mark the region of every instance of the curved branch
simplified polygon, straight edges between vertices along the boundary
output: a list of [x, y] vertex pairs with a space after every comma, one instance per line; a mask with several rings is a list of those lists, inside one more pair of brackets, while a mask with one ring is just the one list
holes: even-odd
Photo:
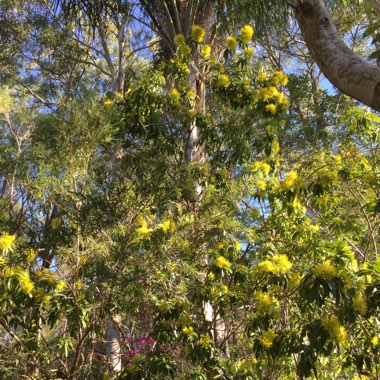
[[341, 91], [347, 95], [362, 102], [377, 111], [380, 111], [380, 68], [367, 62], [356, 55], [353, 52], [344, 42], [338, 34], [335, 26], [326, 8], [323, 0], [299, 0], [295, 7], [295, 15], [306, 43], [314, 59], [323, 73], [330, 81], [335, 86]]

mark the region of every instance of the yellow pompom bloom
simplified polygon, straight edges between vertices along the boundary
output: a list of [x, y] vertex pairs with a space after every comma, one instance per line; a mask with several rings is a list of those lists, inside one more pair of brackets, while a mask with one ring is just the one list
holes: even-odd
[[277, 311], [277, 307], [279, 303], [277, 299], [267, 293], [261, 292], [256, 292], [254, 296], [255, 303], [256, 309], [259, 314], [273, 314]]
[[231, 36], [230, 35], [227, 39], [227, 47], [230, 49], [235, 50], [237, 46], [237, 41], [235, 37]]
[[208, 335], [204, 335], [198, 340], [198, 344], [204, 348], [208, 348], [212, 343], [212, 340], [210, 336]]
[[273, 115], [275, 115], [277, 112], [277, 106], [274, 104], [269, 104], [265, 106], [265, 109]]
[[223, 256], [219, 256], [215, 261], [215, 265], [221, 269], [231, 268], [232, 265], [230, 261]]
[[252, 58], [254, 54], [254, 52], [253, 48], [249, 47], [247, 49], [246, 47], [243, 51], [244, 56], [246, 56], [248, 58]]
[[274, 265], [274, 271], [275, 273], [283, 275], [287, 273], [292, 268], [292, 264], [289, 260], [286, 254], [277, 254], [273, 256], [272, 261]]
[[273, 83], [276, 85], [286, 85], [288, 82], [288, 76], [282, 71], [276, 71], [273, 76], [272, 79]]
[[190, 337], [194, 335], [195, 335], [194, 330], [195, 329], [191, 326], [187, 327], [184, 327], [182, 330], [182, 332], [186, 335]]
[[29, 294], [34, 288], [34, 283], [31, 281], [30, 276], [28, 271], [24, 270], [17, 273], [18, 280], [23, 292], [26, 294]]
[[13, 243], [14, 242], [16, 238], [14, 235], [9, 235], [7, 232], [0, 237], [0, 250], [7, 250], [11, 248]]
[[230, 84], [230, 80], [228, 76], [224, 74], [221, 74], [218, 79], [218, 84], [220, 87], [227, 88]]
[[331, 260], [328, 260], [323, 263], [315, 265], [312, 271], [315, 276], [323, 279], [329, 281], [333, 279], [338, 276], [338, 272], [334, 265], [329, 261]]
[[373, 346], [373, 347], [377, 347], [377, 346], [379, 343], [379, 338], [376, 334], [371, 340], [371, 342]]
[[66, 285], [64, 282], [64, 281], [61, 280], [57, 282], [56, 287], [55, 285], [56, 290], [60, 291], [64, 289]]
[[289, 108], [289, 102], [284, 93], [282, 93], [282, 92], [278, 94], [277, 99], [278, 104], [282, 106], [282, 107], [286, 109]]
[[149, 237], [149, 236], [153, 231], [153, 229], [149, 228], [148, 229], [148, 225], [147, 221], [143, 220], [141, 220], [140, 223], [140, 227], [136, 229], [136, 231], [139, 237], [144, 238]]
[[181, 96], [179, 92], [176, 88], [172, 88], [169, 93], [169, 97], [174, 101], [177, 102], [179, 101], [180, 97]]
[[185, 44], [186, 43], [186, 39], [184, 35], [181, 33], [180, 33], [176, 35], [174, 39], [174, 44], [175, 42], [176, 46], [180, 46]]
[[205, 36], [206, 32], [204, 28], [203, 28], [198, 25], [193, 25], [191, 29], [191, 35], [196, 42], [201, 43], [203, 40]]
[[173, 221], [169, 220], [165, 220], [164, 222], [163, 220], [161, 227], [162, 231], [166, 233], [174, 230], [176, 225], [175, 224]]
[[273, 272], [274, 270], [274, 264], [269, 260], [265, 260], [263, 261], [258, 263], [257, 265], [257, 269], [260, 271], [267, 273]]
[[268, 329], [268, 330], [260, 335], [259, 340], [261, 344], [264, 348], [268, 349], [273, 346], [273, 342], [276, 336], [275, 331], [272, 329]]
[[368, 306], [365, 298], [361, 292], [357, 292], [353, 300], [353, 304], [354, 308], [357, 312], [359, 314], [363, 316], [367, 313]]
[[336, 316], [333, 315], [322, 320], [322, 325], [326, 331], [327, 331], [330, 337], [330, 338], [335, 340], [339, 343], [341, 344], [345, 342], [346, 338], [346, 330], [344, 326], [342, 326]]
[[180, 49], [181, 54], [185, 55], [189, 55], [191, 52], [192, 51], [190, 46], [189, 46], [185, 44], [179, 46], [179, 51]]
[[260, 95], [263, 101], [266, 101], [278, 95], [278, 91], [276, 87], [270, 86], [268, 87], [262, 88], [260, 91]]
[[109, 109], [109, 108], [113, 107], [114, 103], [111, 99], [104, 99], [103, 102], [104, 106]]
[[203, 49], [202, 53], [204, 58], [208, 58], [211, 54], [211, 52], [212, 50], [210, 45], [205, 45], [203, 48]]
[[275, 138], [272, 142], [271, 147], [272, 152], [275, 156], [276, 155], [278, 154], [280, 150], [280, 146], [278, 140], [276, 139]]
[[291, 189], [296, 185], [298, 178], [298, 176], [296, 172], [292, 171], [287, 173], [286, 172], [285, 178], [281, 181], [280, 186], [283, 190], [287, 190]]
[[241, 41], [247, 43], [251, 41], [254, 33], [254, 29], [249, 25], [245, 25], [242, 29], [241, 27], [241, 33], [240, 37]]

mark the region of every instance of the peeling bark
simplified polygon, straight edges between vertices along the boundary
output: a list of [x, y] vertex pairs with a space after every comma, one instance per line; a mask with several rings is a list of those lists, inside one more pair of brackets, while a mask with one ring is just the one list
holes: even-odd
[[323, 0], [299, 0], [294, 4], [295, 12], [295, 16], [298, 22], [305, 41], [314, 59], [323, 73], [330, 81], [335, 86], [342, 92], [351, 97], [358, 100], [371, 107], [376, 111], [380, 111], [380, 68], [365, 61], [359, 57], [347, 46], [339, 35]]

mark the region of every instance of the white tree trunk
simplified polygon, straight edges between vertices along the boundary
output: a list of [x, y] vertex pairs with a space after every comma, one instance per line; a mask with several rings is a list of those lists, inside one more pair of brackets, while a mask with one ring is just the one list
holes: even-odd
[[114, 378], [117, 377], [120, 373], [122, 369], [121, 354], [121, 338], [119, 330], [116, 324], [121, 322], [121, 317], [117, 315], [113, 315], [112, 320], [108, 324], [106, 342], [105, 342], [108, 359], [112, 377]]
[[362, 102], [375, 110], [380, 111], [380, 68], [365, 61], [353, 53], [338, 34], [335, 26], [325, 6], [324, 0], [296, 0], [292, 2], [295, 9], [295, 15], [300, 27], [305, 41], [314, 59], [323, 73], [330, 81], [335, 86], [341, 91], [347, 95]]

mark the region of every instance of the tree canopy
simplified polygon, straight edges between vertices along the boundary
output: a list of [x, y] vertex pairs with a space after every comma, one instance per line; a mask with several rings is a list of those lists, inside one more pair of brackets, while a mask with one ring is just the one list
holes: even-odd
[[309, 379], [375, 379], [379, 378], [380, 194], [380, 123], [378, 99], [378, 34], [380, 13], [377, 1], [360, 2], [309, 0], [288, 2], [252, 0], [236, 1], [181, 0], [143, 1], [6, 0], [0, 3], [0, 207], [0, 375], [1, 379]]

